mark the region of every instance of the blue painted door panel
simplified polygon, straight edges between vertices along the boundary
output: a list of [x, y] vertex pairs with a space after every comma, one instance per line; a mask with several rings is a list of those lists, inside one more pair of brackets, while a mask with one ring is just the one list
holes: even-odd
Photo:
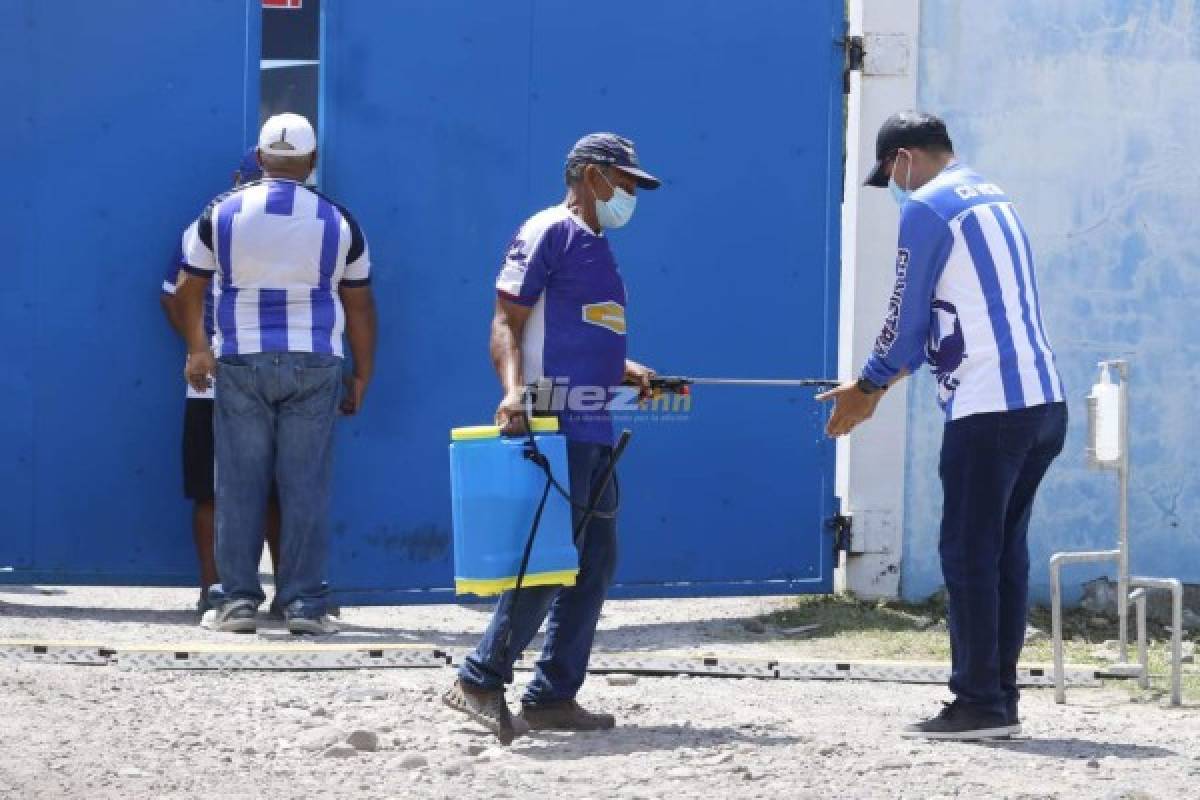
[[260, 11], [258, 0], [212, 0], [202, 3], [107, 2], [19, 0], [5, 4], [0, 34], [0, 85], [11, 113], [0, 130], [10, 202], [2, 215], [9, 273], [0, 286], [0, 323], [10, 338], [5, 368], [0, 374], [0, 563], [2, 581], [191, 583], [195, 574], [187, 507], [180, 496], [179, 443], [183, 401], [182, 354], [157, 307], [157, 291], [183, 228], [210, 196], [225, 188], [257, 115], [257, 72]]
[[[0, 567], [27, 568], [33, 557], [33, 430], [34, 408], [32, 395], [34, 354], [31, 347], [9, 348], [4, 369], [0, 370], [0, 403], [4, 404], [0, 418], [0, 491], [5, 499], [0, 519]], [[25, 234], [33, 223], [32, 198], [7, 195], [16, 202], [5, 202], [0, 217], [0, 240], [7, 243], [11, 260], [6, 280], [0, 282], [0, 330], [32, 332], [34, 327], [33, 293], [37, 270], [17, 266], [37, 264], [36, 244]], [[31, 152], [36, 138], [29, 122], [36, 110], [32, 94], [19, 90], [26, 73], [7, 65], [0, 73], [0, 95], [7, 99], [11, 121], [0, 132], [5, 141], [6, 164], [10, 163], [12, 154]], [[33, 38], [25, 35], [29, 22], [29, 8], [16, 8], [0, 28], [0, 52], [17, 64], [34, 64]]]
[[[381, 335], [378, 375], [363, 416], [344, 425], [337, 453], [333, 579], [349, 599], [445, 599], [452, 579], [446, 445], [450, 426], [489, 421], [499, 396], [486, 348], [495, 272], [510, 236], [527, 215], [561, 200], [563, 156], [576, 137], [590, 130], [615, 130], [635, 138], [645, 165], [666, 180], [662, 191], [641, 193], [635, 221], [611, 237], [629, 289], [629, 354], [663, 372], [741, 376], [825, 376], [835, 372], [839, 205], [842, 175], [842, 1], [741, 3], [620, 0], [605, 6], [603, 25], [567, 0], [353, 2], [326, 0], [322, 180], [326, 189], [356, 213], [372, 246]], [[807, 391], [698, 388], [689, 413], [642, 414], [620, 421], [635, 433], [622, 473], [620, 595], [829, 592], [832, 581], [831, 541], [822, 524], [832, 508], [833, 450], [821, 437], [822, 416]]]
[[[583, 34], [594, 23], [567, 0], [354, 2], [326, 3], [322, 171], [325, 186], [358, 215], [372, 245], [381, 318], [380, 370], [363, 415], [340, 425], [336, 473], [333, 578], [345, 601], [449, 600], [452, 575], [446, 445], [449, 427], [489, 420], [498, 396], [486, 349], [496, 266], [513, 231], [527, 215], [562, 198], [562, 158], [573, 139], [587, 130], [616, 129], [636, 138], [647, 164], [667, 180], [662, 192], [643, 194], [635, 223], [612, 236], [630, 291], [630, 354], [666, 372], [741, 375], [825, 375], [834, 371], [838, 202], [841, 179], [841, 2], [736, 4], [616, 2], [608, 18], [637, 21], [604, 38]], [[23, 155], [7, 167], [18, 192], [0, 230], [21, 268], [0, 289], [0, 323], [21, 337], [0, 377], [0, 499], [5, 514], [0, 549], [0, 581], [190, 584], [195, 571], [178, 471], [181, 353], [155, 307], [156, 287], [184, 224], [225, 184], [240, 147], [254, 137], [260, 9], [256, 0], [215, 0], [201, 4], [24, 0], [11, 5], [0, 36], [0, 79], [16, 123], [0, 129], [0, 147]], [[832, 449], [820, 438], [820, 415], [806, 392], [701, 389], [688, 413], [641, 414], [619, 421], [636, 432], [623, 471], [621, 594], [709, 594], [830, 590], [832, 553], [823, 524], [832, 502]]]

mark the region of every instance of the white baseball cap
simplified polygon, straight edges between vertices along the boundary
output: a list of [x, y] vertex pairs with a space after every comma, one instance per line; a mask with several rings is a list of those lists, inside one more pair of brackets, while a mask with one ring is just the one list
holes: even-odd
[[262, 126], [258, 141], [258, 149], [265, 155], [292, 157], [309, 156], [316, 149], [316, 136], [311, 124], [304, 116], [293, 113], [284, 113], [270, 117]]

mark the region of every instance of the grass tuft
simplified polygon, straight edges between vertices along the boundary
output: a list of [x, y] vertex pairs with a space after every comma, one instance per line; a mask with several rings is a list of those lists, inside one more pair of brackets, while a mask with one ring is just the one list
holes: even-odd
[[[944, 595], [919, 604], [888, 601], [862, 601], [850, 595], [798, 597], [790, 607], [758, 618], [770, 633], [781, 634], [789, 629], [818, 625], [793, 644], [807, 656], [924, 661], [946, 661], [951, 658]], [[1065, 661], [1073, 665], [1101, 665], [1112, 663], [1116, 648], [1104, 645], [1118, 639], [1118, 620], [1073, 608], [1064, 614]], [[1169, 631], [1152, 623], [1149, 630], [1152, 689], [1145, 691], [1137, 689], [1135, 681], [1114, 681], [1114, 685], [1125, 687], [1140, 701], [1152, 702], [1164, 696], [1169, 679]], [[1028, 625], [1037, 630], [1023, 650], [1022, 662], [1048, 664], [1052, 662], [1051, 617], [1049, 608], [1035, 606], [1030, 612]], [[1184, 703], [1200, 703], [1200, 672], [1195, 665], [1184, 665]], [[1131, 645], [1130, 658], [1136, 660], [1136, 645]], [[1189, 634], [1192, 642], [1200, 639], [1194, 630]]]

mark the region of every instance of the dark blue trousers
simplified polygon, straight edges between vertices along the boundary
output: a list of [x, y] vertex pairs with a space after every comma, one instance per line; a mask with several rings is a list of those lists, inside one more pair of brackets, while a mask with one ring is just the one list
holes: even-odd
[[[580, 554], [580, 571], [573, 587], [523, 587], [517, 607], [513, 608], [514, 592], [505, 592], [498, 601], [490, 624], [474, 653], [466, 658], [459, 672], [460, 680], [479, 688], [496, 690], [513, 681], [513, 665], [548, 616], [544, 645], [532, 678], [522, 698], [522, 705], [532, 706], [573, 699], [585, 681], [597, 623], [617, 564], [616, 520], [611, 517], [593, 517], [586, 528]], [[586, 506], [610, 462], [613, 448], [605, 445], [568, 441], [569, 490], [574, 504]], [[617, 504], [616, 483], [610, 483], [597, 505], [598, 512], [615, 512]], [[574, 524], [578, 526], [582, 513], [577, 509], [573, 510]], [[511, 645], [506, 647], [511, 629]]]
[[1012, 411], [972, 415], [946, 424], [939, 468], [945, 496], [939, 550], [948, 596], [952, 662], [950, 688], [960, 701], [985, 710], [1003, 713], [1018, 700], [1016, 669], [1026, 630], [1029, 562], [1027, 535], [1035, 494], [1051, 463], [1063, 449], [1067, 423], [1066, 405], [1057, 403]]

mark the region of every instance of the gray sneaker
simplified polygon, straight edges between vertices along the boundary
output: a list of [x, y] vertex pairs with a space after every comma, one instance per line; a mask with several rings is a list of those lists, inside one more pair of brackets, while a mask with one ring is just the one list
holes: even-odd
[[220, 606], [205, 612], [202, 618], [201, 626], [215, 631], [243, 633], [256, 633], [256, 627], [257, 607], [252, 601], [243, 599], [236, 599], [227, 602]]
[[340, 629], [338, 623], [326, 613], [318, 617], [292, 616], [288, 618], [286, 624], [290, 633], [300, 635], [329, 635], [337, 633]]
[[[287, 613], [283, 606], [279, 604], [278, 598], [274, 598], [269, 606], [268, 615], [271, 619], [286, 620]], [[340, 606], [330, 605], [325, 608], [325, 614], [331, 617], [340, 618], [341, 614]]]

